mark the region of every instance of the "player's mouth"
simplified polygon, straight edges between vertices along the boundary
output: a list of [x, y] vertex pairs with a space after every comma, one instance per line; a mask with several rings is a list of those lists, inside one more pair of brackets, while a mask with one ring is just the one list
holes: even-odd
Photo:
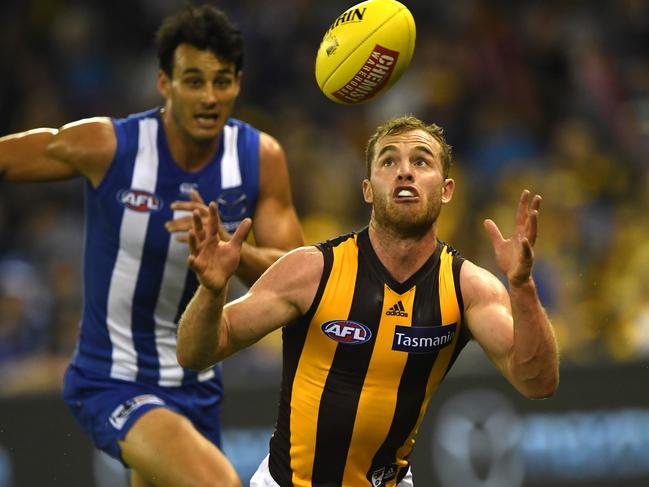
[[414, 187], [410, 186], [398, 186], [393, 193], [393, 198], [396, 202], [401, 203], [406, 203], [415, 202], [419, 201], [419, 196], [418, 192]]
[[194, 118], [198, 124], [202, 128], [207, 128], [207, 129], [215, 127], [219, 119], [219, 113], [199, 113], [194, 116]]

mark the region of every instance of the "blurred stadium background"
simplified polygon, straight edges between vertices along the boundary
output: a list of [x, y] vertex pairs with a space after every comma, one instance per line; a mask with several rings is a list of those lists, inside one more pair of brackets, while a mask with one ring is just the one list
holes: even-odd
[[[362, 227], [370, 214], [360, 195], [364, 143], [377, 124], [397, 114], [410, 113], [443, 126], [454, 149], [457, 196], [442, 213], [440, 238], [453, 243], [464, 256], [496, 272], [481, 222], [487, 215], [509, 231], [517, 198], [523, 186], [544, 195], [535, 277], [561, 346], [562, 384], [556, 398], [539, 402], [522, 401], [503, 382], [475, 346], [467, 349], [432, 404], [414, 456], [416, 485], [515, 487], [526, 485], [605, 486], [649, 485], [649, 173], [649, 3], [643, 0], [405, 1], [417, 23], [417, 44], [410, 68], [393, 89], [378, 100], [356, 107], [336, 106], [318, 91], [313, 72], [316, 51], [327, 25], [354, 1], [278, 0], [215, 1], [241, 26], [246, 42], [243, 90], [234, 115], [273, 134], [286, 146], [295, 201], [309, 243]], [[102, 456], [95, 455], [58, 398], [62, 373], [75, 344], [80, 310], [80, 266], [83, 241], [82, 187], [79, 181], [18, 186], [0, 182], [0, 486], [123, 486], [123, 473]], [[0, 135], [42, 126], [54, 127], [92, 115], [124, 116], [160, 104], [155, 85], [157, 66], [151, 38], [161, 18], [183, 6], [179, 0], [3, 0], [0, 9]], [[280, 371], [280, 336], [276, 334], [224, 363], [226, 386], [226, 447], [245, 478], [265, 454], [275, 412]], [[469, 433], [457, 424], [474, 425]]]

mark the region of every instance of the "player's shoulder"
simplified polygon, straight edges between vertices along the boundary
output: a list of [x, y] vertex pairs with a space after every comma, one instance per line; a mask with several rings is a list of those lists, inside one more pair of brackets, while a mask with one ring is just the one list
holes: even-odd
[[464, 260], [460, 273], [460, 282], [463, 297], [466, 305], [473, 302], [488, 301], [503, 299], [507, 294], [503, 283], [492, 273], [488, 270], [468, 260]]
[[306, 271], [317, 270], [322, 267], [323, 259], [321, 250], [317, 246], [309, 245], [296, 248], [283, 255], [276, 263], [281, 266], [283, 271], [290, 273], [296, 273]]
[[238, 131], [240, 135], [257, 137], [261, 137], [262, 131], [251, 124], [238, 118], [231, 117], [226, 120], [225, 127], [234, 128]]
[[114, 151], [115, 143], [115, 131], [109, 117], [92, 117], [65, 124], [60, 128], [56, 137], [47, 149], [51, 152], [60, 154], [62, 159], [67, 160], [83, 157], [88, 154], [96, 154], [108, 151]]
[[321, 276], [324, 268], [324, 261], [322, 253], [316, 246], [303, 246], [290, 251], [285, 254], [270, 266], [260, 279], [253, 286], [253, 288], [272, 288], [278, 292], [291, 291], [310, 288], [315, 283], [319, 282]]
[[160, 107], [155, 108], [140, 112], [130, 114], [124, 117], [109, 117], [112, 123], [117, 126], [121, 126], [138, 125], [142, 121], [147, 120], [151, 120], [156, 122], [154, 123], [159, 123], [160, 119]]

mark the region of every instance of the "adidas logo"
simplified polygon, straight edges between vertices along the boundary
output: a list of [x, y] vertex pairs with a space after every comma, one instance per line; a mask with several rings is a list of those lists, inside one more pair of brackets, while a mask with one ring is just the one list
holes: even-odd
[[400, 299], [397, 303], [388, 309], [385, 314], [388, 316], [408, 317], [408, 313], [404, 311], [406, 310], [405, 309], [401, 300]]

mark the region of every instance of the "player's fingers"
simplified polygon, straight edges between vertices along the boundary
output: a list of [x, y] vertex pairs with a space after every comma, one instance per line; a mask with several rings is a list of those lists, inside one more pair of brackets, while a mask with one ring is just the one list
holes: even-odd
[[202, 205], [204, 205], [204, 201], [197, 190], [192, 190], [191, 195], [191, 200]]
[[209, 213], [208, 225], [208, 231], [210, 236], [218, 236], [219, 232], [220, 220], [216, 203], [213, 200], [209, 205], [208, 209]]
[[520, 241], [522, 254], [522, 258], [524, 262], [528, 262], [533, 260], [533, 250], [531, 242], [527, 238], [523, 237], [518, 241]]
[[170, 206], [170, 208], [176, 211], [192, 211], [197, 208], [205, 205], [203, 205], [194, 201], [186, 201], [182, 200], [180, 201], [174, 201]]
[[542, 196], [538, 194], [535, 194], [533, 198], [530, 206], [531, 210], [535, 210], [538, 212], [540, 209], [541, 204], [542, 200]]
[[183, 243], [187, 243], [188, 241], [188, 237], [187, 233], [177, 233], [174, 238], [177, 242]]
[[197, 249], [197, 242], [196, 237], [193, 231], [189, 231], [187, 235], [188, 235], [188, 244], [191, 256], [192, 256], [196, 255]]
[[524, 228], [527, 219], [529, 199], [530, 194], [529, 190], [524, 189], [519, 200], [516, 215], [516, 224], [517, 228]]
[[250, 229], [253, 221], [249, 218], [245, 218], [238, 226], [230, 241], [234, 245], [241, 246], [247, 235]]
[[487, 219], [483, 221], [483, 225], [489, 236], [491, 240], [494, 247], [498, 244], [504, 241], [504, 239], [499, 229], [493, 220]]
[[538, 226], [538, 210], [531, 210], [529, 216], [527, 224], [526, 232], [526, 236], [532, 246], [535, 244], [537, 238]]
[[199, 210], [195, 210], [192, 214], [193, 228], [193, 232], [198, 241], [202, 241], [205, 240], [205, 232]]
[[218, 230], [220, 239], [227, 242], [228, 241], [232, 238], [232, 234], [230, 234], [222, 223], [221, 223]]
[[170, 220], [165, 223], [165, 228], [169, 233], [173, 233], [177, 232], [186, 231], [190, 229], [192, 225], [192, 216], [182, 216], [184, 217], [177, 218], [173, 220]]

